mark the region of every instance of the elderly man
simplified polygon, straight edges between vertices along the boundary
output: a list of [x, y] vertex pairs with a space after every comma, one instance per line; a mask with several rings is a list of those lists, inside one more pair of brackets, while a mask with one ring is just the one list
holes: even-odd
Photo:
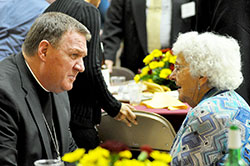
[[99, 23], [100, 15], [98, 9], [96, 8], [99, 4], [101, 0], [87, 0], [88, 2], [81, 0], [57, 0], [44, 11], [47, 12], [55, 11], [64, 13], [76, 19], [87, 27], [92, 34], [92, 38], [88, 45], [88, 57], [86, 57], [84, 61], [86, 68], [85, 72], [78, 75], [77, 79], [74, 84], [74, 88], [68, 93], [70, 102], [72, 115], [70, 128], [74, 139], [79, 147], [87, 149], [85, 150], [93, 149], [98, 146], [100, 142], [96, 125], [100, 123], [101, 119], [101, 109], [105, 110], [108, 114], [116, 119], [124, 122], [128, 125], [137, 124], [135, 119], [136, 117], [133, 112], [134, 108], [130, 105], [121, 102], [115, 99], [109, 91], [102, 75], [100, 64], [98, 60], [102, 56], [101, 52], [100, 35], [99, 37], [100, 29], [100, 21]]
[[63, 154], [75, 150], [76, 146], [69, 129], [70, 111], [70, 107], [68, 97], [66, 91], [71, 89], [78, 73], [84, 71], [84, 66], [83, 59], [87, 54], [86, 42], [92, 37], [87, 28], [73, 18], [61, 13], [51, 12], [38, 17], [28, 33], [26, 38], [22, 47], [22, 53], [5, 58], [0, 64], [0, 132], [0, 161], [1, 165], [5, 165], [32, 166], [35, 160], [42, 159], [60, 158]]

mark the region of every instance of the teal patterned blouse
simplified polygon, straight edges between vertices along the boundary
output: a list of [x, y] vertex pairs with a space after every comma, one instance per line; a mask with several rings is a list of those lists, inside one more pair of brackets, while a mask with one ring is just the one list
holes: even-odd
[[[177, 134], [172, 147], [171, 152], [172, 158], [171, 166], [187, 166], [192, 165], [197, 166], [218, 165], [222, 165], [228, 155], [227, 140], [228, 129], [230, 125], [235, 124], [241, 129], [242, 146], [241, 155], [246, 165], [250, 165], [250, 108], [243, 98], [234, 91], [225, 91], [212, 95], [210, 94], [205, 96], [203, 99], [196, 107], [189, 111], [180, 129]], [[211, 93], [214, 92], [219, 92], [213, 89]]]

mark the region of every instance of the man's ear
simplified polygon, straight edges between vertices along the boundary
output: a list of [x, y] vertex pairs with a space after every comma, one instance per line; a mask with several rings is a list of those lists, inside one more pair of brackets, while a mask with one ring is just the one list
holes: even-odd
[[46, 40], [42, 40], [39, 45], [38, 48], [38, 56], [42, 61], [46, 61], [46, 56], [48, 51], [49, 45], [50, 43]]

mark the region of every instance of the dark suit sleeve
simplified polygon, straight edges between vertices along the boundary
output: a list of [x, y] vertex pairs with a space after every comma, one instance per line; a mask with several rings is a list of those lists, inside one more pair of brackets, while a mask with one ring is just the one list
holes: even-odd
[[114, 0], [113, 2], [112, 0], [108, 10], [107, 13], [102, 36], [102, 41], [104, 45], [104, 52], [105, 58], [113, 61], [114, 63], [116, 59], [116, 53], [119, 48], [120, 48], [120, 44], [123, 36], [123, 28], [124, 26], [122, 25], [124, 21], [123, 22], [124, 5], [122, 5], [126, 2], [123, 0]]
[[[18, 126], [16, 122], [18, 121], [18, 113], [15, 111], [13, 103], [9, 102], [10, 101], [6, 98], [1, 98], [5, 95], [1, 95], [0, 102], [0, 151], [0, 165], [3, 166], [12, 166], [17, 165], [17, 157], [18, 153], [17, 146], [17, 140]], [[3, 94], [1, 90], [0, 89], [0, 93], [2, 93]]]

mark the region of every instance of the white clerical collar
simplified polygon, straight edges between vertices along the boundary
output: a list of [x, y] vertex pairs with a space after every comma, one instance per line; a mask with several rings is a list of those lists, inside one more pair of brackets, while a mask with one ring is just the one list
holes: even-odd
[[46, 92], [49, 92], [46, 88], [45, 89], [36, 77], [34, 73], [32, 71], [26, 60], [25, 61], [25, 62], [28, 68], [37, 82]]

